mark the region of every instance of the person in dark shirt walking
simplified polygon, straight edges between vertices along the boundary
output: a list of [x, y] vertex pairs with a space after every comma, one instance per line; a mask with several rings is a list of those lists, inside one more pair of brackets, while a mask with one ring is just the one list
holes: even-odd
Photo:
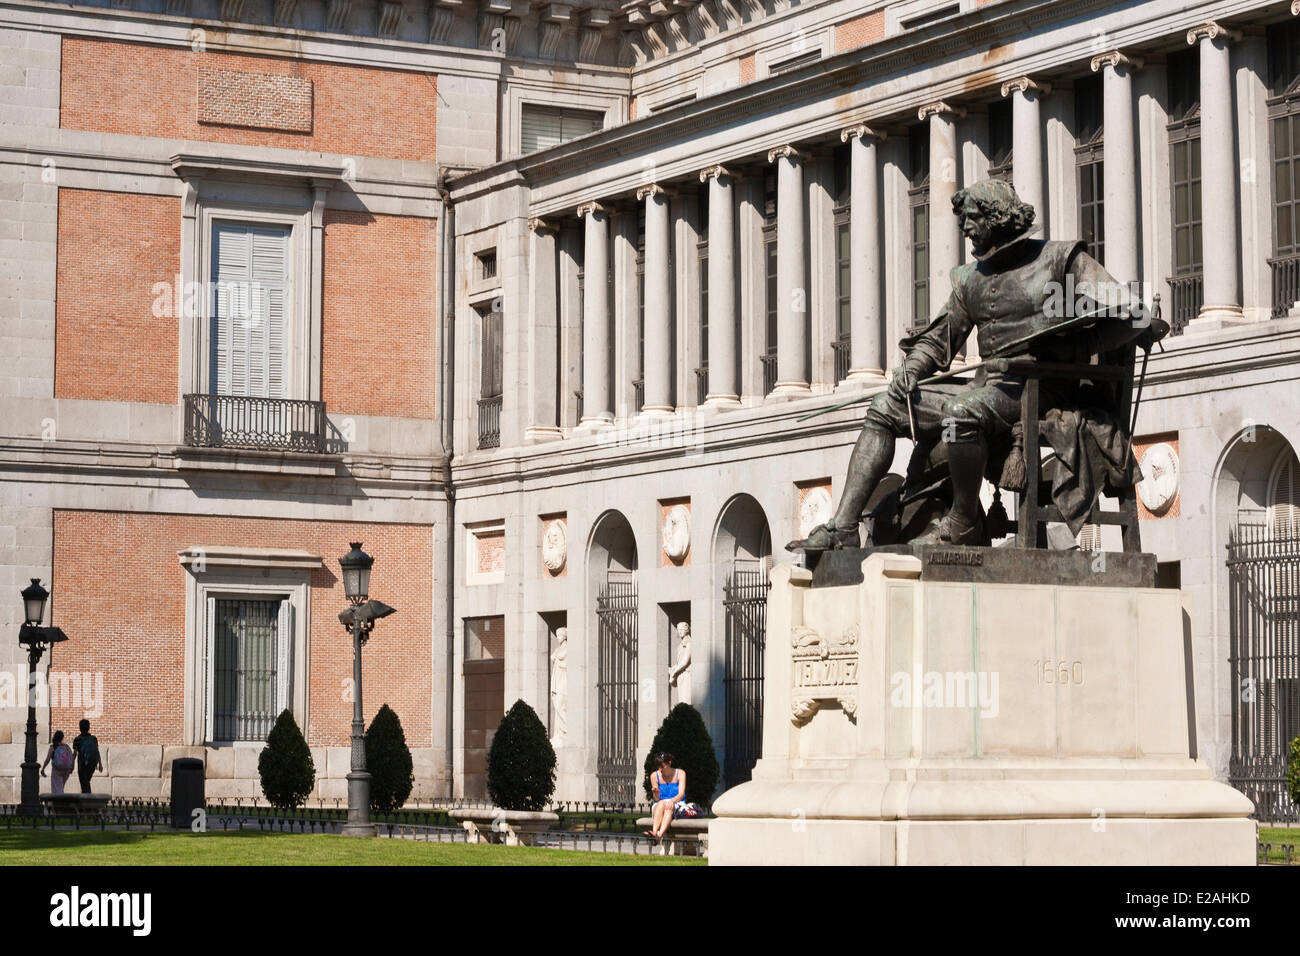
[[83, 718], [79, 724], [80, 734], [72, 741], [82, 793], [87, 794], [91, 793], [91, 780], [97, 769], [100, 773], [104, 771], [97, 738], [90, 733], [90, 721]]

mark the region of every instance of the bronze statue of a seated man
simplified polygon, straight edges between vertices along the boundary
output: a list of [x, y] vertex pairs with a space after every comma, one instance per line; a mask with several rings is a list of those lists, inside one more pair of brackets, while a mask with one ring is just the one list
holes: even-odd
[[[789, 550], [816, 551], [859, 546], [858, 526], [865, 506], [893, 462], [896, 437], [912, 437], [920, 447], [945, 442], [953, 502], [947, 513], [920, 543], [980, 544], [985, 540], [979, 494], [991, 445], [1003, 444], [1020, 419], [1024, 377], [994, 373], [978, 375], [974, 385], [952, 382], [917, 385], [924, 378], [949, 368], [974, 328], [982, 357], [1026, 354], [1040, 361], [1080, 362], [1146, 336], [1149, 343], [1161, 337], [1169, 326], [1146, 316], [1139, 303], [1084, 250], [1084, 243], [1029, 238], [1036, 212], [1005, 181], [984, 180], [958, 192], [952, 200], [963, 234], [971, 240], [976, 260], [953, 269], [951, 296], [929, 326], [902, 339], [905, 357], [885, 391], [872, 398], [851, 459], [841, 500], [831, 521], [787, 546]], [[1068, 386], [1044, 383], [1044, 403], [1069, 403]], [[1080, 322], [1076, 301], [1090, 300]], [[1028, 338], [1034, 345], [1019, 347]]]

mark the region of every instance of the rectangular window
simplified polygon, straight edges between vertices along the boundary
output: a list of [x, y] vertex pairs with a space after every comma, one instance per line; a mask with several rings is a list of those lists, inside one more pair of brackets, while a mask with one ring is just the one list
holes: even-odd
[[475, 256], [478, 266], [478, 278], [481, 280], [489, 280], [497, 278], [497, 257], [495, 249], [480, 252]]
[[1269, 27], [1267, 33], [1270, 88], [1272, 96], [1268, 101], [1270, 127], [1273, 186], [1273, 257], [1269, 260], [1272, 276], [1272, 303], [1274, 316], [1286, 315], [1300, 299], [1300, 150], [1300, 24], [1290, 22]]
[[633, 382], [634, 394], [634, 411], [640, 411], [644, 406], [645, 345], [645, 296], [646, 292], [645, 273], [645, 208], [642, 202], [638, 207], [635, 269], [637, 285], [638, 320], [638, 374]]
[[836, 271], [836, 337], [832, 343], [835, 371], [835, 379], [837, 383], [847, 377], [849, 371], [851, 342], [851, 244], [850, 231], [851, 209], [851, 156], [849, 144], [842, 144], [834, 150], [834, 216]]
[[594, 111], [534, 105], [523, 105], [521, 112], [521, 153], [526, 154], [558, 145], [599, 130], [603, 127], [605, 114], [600, 111]]
[[220, 221], [214, 225], [212, 264], [213, 294], [210, 323], [209, 354], [209, 391], [214, 394], [275, 398], [288, 398], [289, 247], [290, 231], [287, 227], [257, 226]]
[[990, 105], [988, 114], [989, 130], [989, 167], [988, 178], [1012, 182], [1013, 158], [1012, 152], [1013, 140], [1013, 122], [1012, 103], [1010, 99], [1003, 99]]
[[926, 326], [930, 319], [928, 230], [929, 226], [929, 128], [922, 125], [912, 128], [909, 137], [909, 187], [910, 233], [912, 252], [912, 327]]
[[777, 265], [777, 179], [775, 171], [769, 169], [764, 174], [763, 237], [765, 261], [765, 295], [766, 347], [762, 359], [764, 375], [764, 395], [772, 391], [776, 384], [778, 331], [777, 304], [778, 298]]
[[1170, 310], [1171, 324], [1176, 335], [1199, 313], [1203, 301], [1202, 208], [1201, 185], [1201, 151], [1199, 121], [1199, 50], [1192, 49], [1171, 54], [1167, 60], [1171, 189], [1173, 248], [1172, 274], [1170, 279], [1172, 306]]
[[281, 710], [289, 706], [290, 649], [292, 642], [289, 599], [209, 598], [207, 650], [210, 694], [206, 704], [207, 740], [211, 742], [264, 741]]
[[503, 394], [503, 314], [498, 311], [484, 311], [479, 313], [480, 321], [480, 395], [478, 403], [478, 445], [479, 449], [500, 447], [500, 417]]
[[696, 249], [697, 253], [699, 282], [699, 365], [696, 371], [696, 379], [697, 405], [703, 405], [707, 394], [707, 379], [709, 356], [709, 314], [708, 309], [709, 277], [708, 272], [709, 184], [702, 184], [697, 194], [697, 205], [700, 225]]
[[1075, 83], [1075, 114], [1076, 162], [1078, 182], [1080, 233], [1089, 253], [1099, 262], [1104, 262], [1104, 166], [1103, 162], [1102, 89], [1100, 76], [1091, 76]]

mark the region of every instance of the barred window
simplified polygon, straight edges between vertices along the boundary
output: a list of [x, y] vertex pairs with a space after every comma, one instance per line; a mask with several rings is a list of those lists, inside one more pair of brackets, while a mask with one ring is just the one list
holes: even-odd
[[834, 151], [834, 212], [836, 275], [836, 336], [832, 345], [835, 362], [835, 379], [837, 383], [848, 376], [851, 338], [851, 235], [850, 231], [851, 211], [851, 153], [849, 144], [842, 144]]
[[1104, 262], [1104, 216], [1103, 109], [1101, 76], [1092, 76], [1075, 82], [1075, 114], [1076, 162], [1078, 182], [1080, 234], [1089, 254], [1099, 262]]
[[919, 327], [927, 325], [930, 317], [929, 274], [929, 170], [930, 156], [928, 127], [921, 125], [912, 128], [909, 138], [909, 201], [912, 256], [912, 326]]
[[289, 684], [292, 632], [290, 623], [291, 607], [289, 599], [210, 598], [208, 619], [209, 696], [206, 705], [207, 738], [209, 742], [264, 741], [278, 715], [289, 703]]
[[1170, 280], [1172, 304], [1170, 322], [1177, 334], [1200, 312], [1203, 300], [1203, 275], [1200, 118], [1199, 111], [1199, 50], [1193, 49], [1172, 54], [1167, 59], [1169, 115], [1168, 135], [1170, 146], [1171, 202], [1173, 245], [1172, 275]]
[[1013, 107], [1010, 99], [1004, 99], [990, 104], [988, 113], [989, 133], [989, 165], [988, 178], [1011, 182], [1013, 170]]

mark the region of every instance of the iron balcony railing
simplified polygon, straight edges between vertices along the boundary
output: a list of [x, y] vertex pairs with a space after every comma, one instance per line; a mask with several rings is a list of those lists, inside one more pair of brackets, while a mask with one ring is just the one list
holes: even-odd
[[836, 338], [832, 343], [835, 371], [835, 380], [837, 384], [847, 378], [850, 371], [851, 359], [851, 340], [849, 334], [843, 334]]
[[502, 395], [498, 395], [479, 399], [478, 404], [478, 449], [496, 448], [500, 446], [500, 423], [502, 404]]
[[1203, 286], [1203, 273], [1198, 272], [1170, 277], [1171, 300], [1172, 306], [1170, 313], [1171, 334], [1176, 335], [1181, 334], [1187, 326], [1199, 313], [1203, 304], [1204, 293]]
[[645, 401], [645, 383], [643, 377], [632, 381], [633, 391], [633, 401], [634, 411], [640, 412], [643, 409]]
[[1300, 299], [1300, 252], [1293, 252], [1269, 259], [1272, 278], [1272, 311], [1275, 318], [1286, 315]]
[[704, 404], [707, 398], [708, 390], [708, 366], [706, 362], [704, 365], [695, 369], [696, 389], [696, 405], [700, 406]]
[[234, 448], [322, 453], [326, 451], [326, 409], [322, 401], [211, 394], [186, 394], [184, 398], [184, 444], [189, 447]]
[[776, 388], [777, 374], [777, 353], [775, 347], [770, 347], [760, 358], [762, 366], [764, 395], [771, 393]]

